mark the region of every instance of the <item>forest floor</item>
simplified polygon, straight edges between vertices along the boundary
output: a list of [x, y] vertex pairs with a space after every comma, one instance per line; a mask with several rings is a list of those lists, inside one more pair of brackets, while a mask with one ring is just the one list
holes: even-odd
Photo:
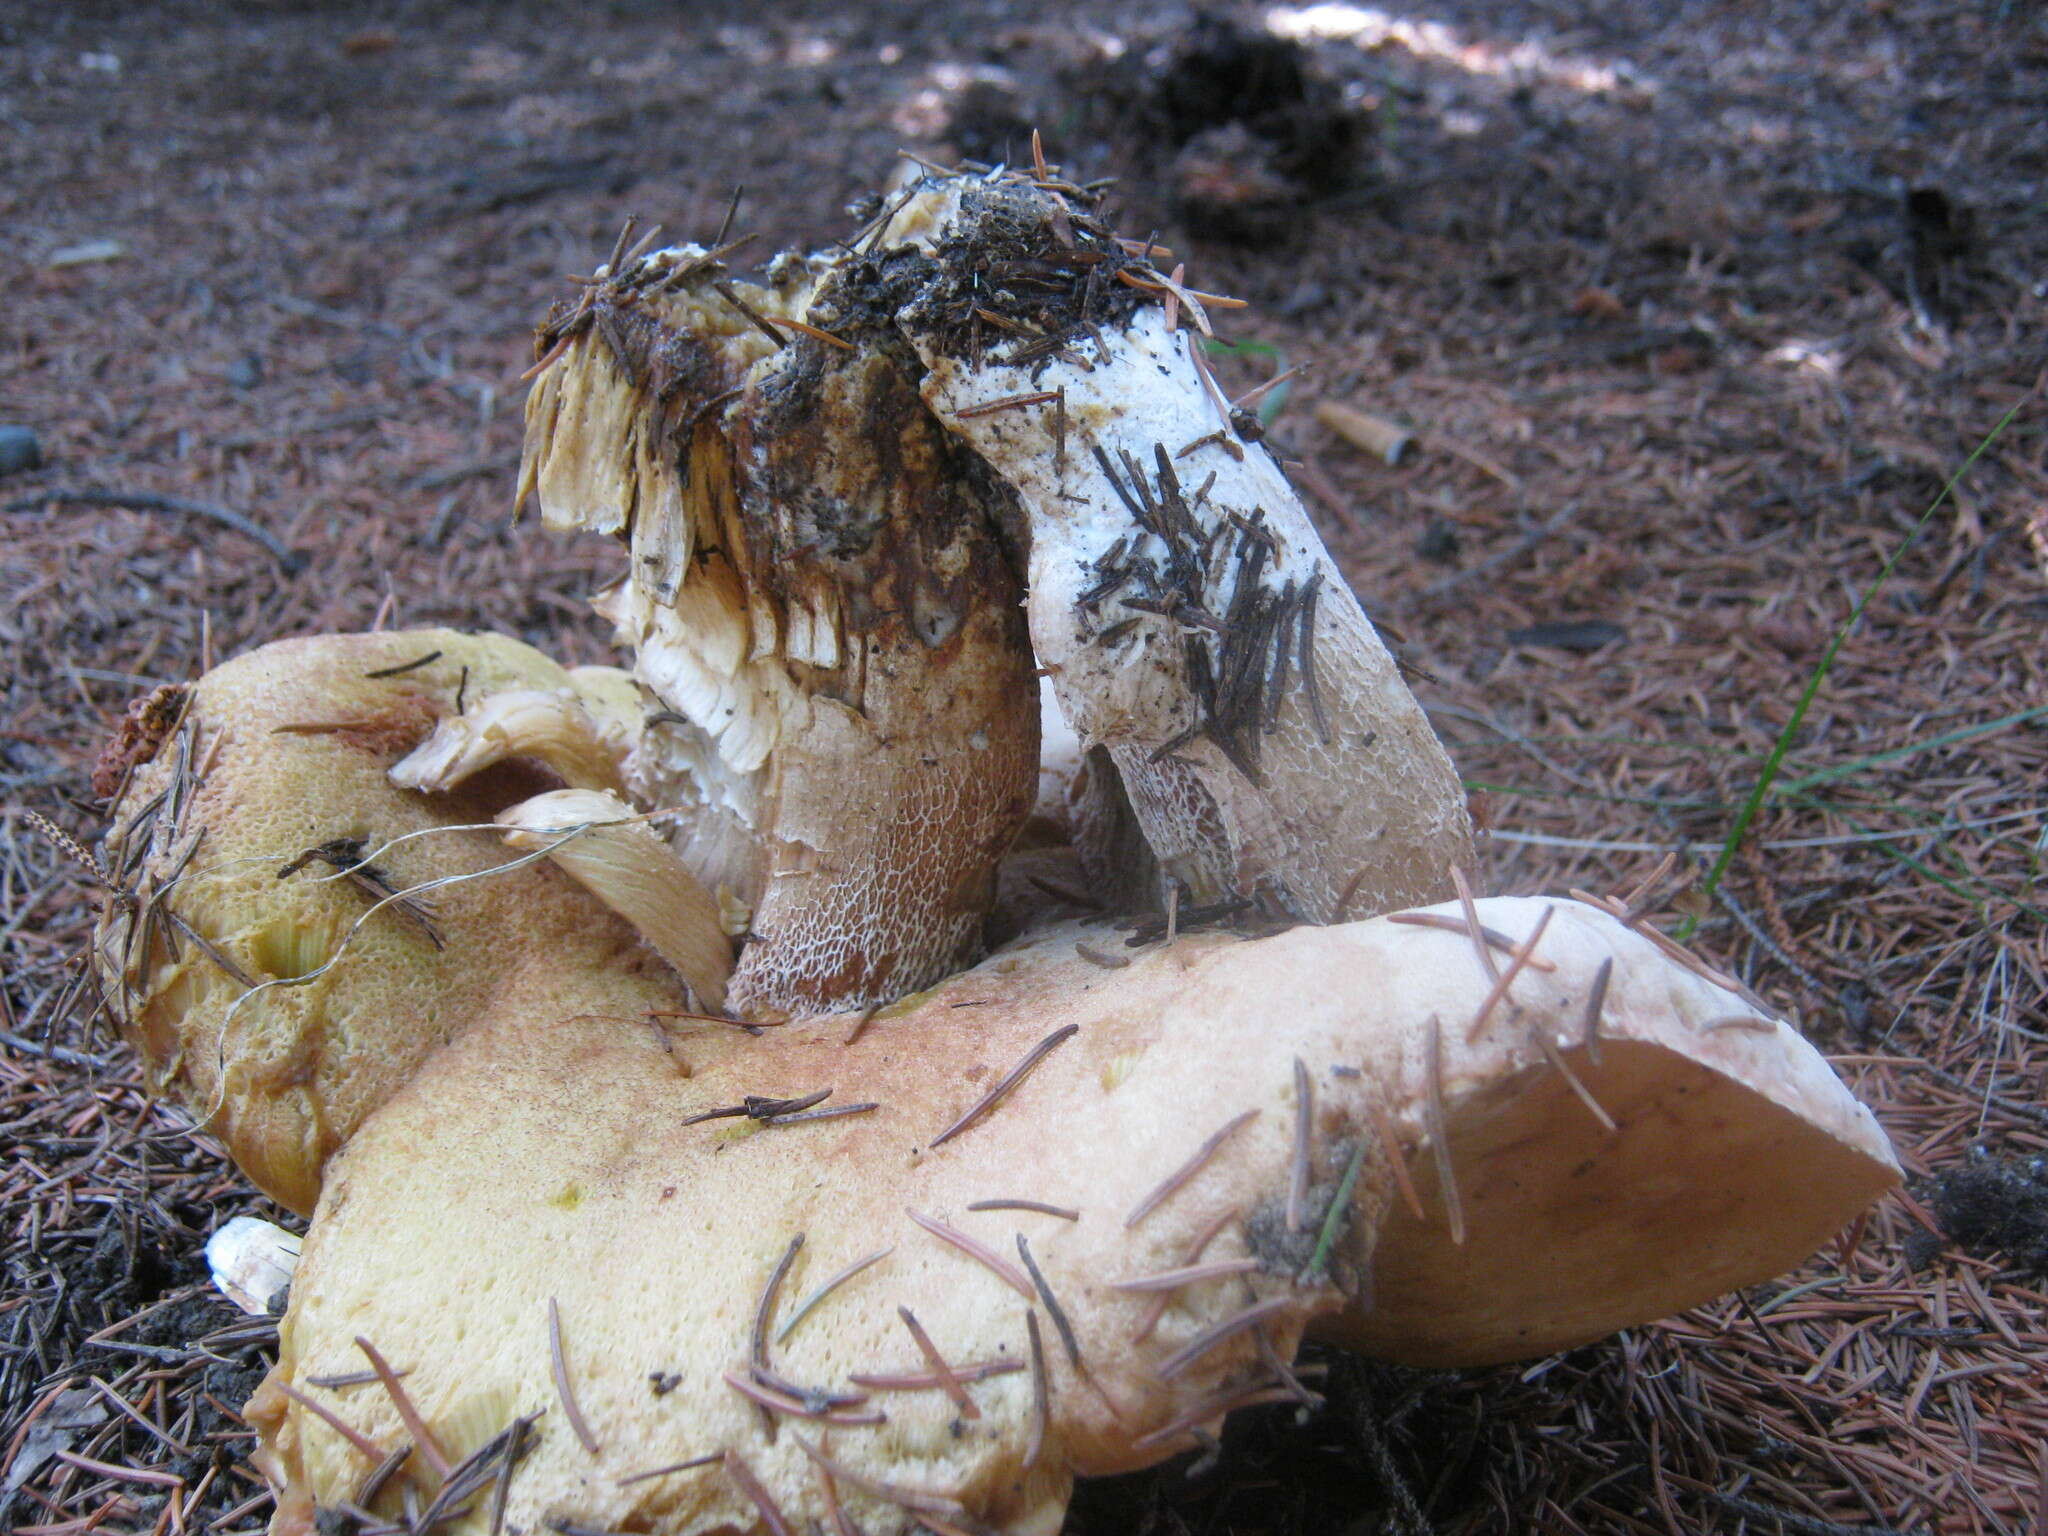
[[[736, 182], [761, 251], [831, 238], [897, 153], [1024, 157], [1032, 125], [1082, 175], [1114, 175], [1120, 225], [1175, 247], [1202, 288], [1246, 298], [1218, 367], [1240, 388], [1300, 365], [1271, 425], [1367, 609], [1397, 632], [1489, 828], [1484, 881], [1501, 893], [1625, 888], [1673, 853], [1685, 869], [1714, 861], [1817, 668], [1833, 663], [1723, 878], [1676, 893], [1662, 919], [1799, 1020], [1894, 1137], [1908, 1185], [1801, 1272], [1599, 1344], [1511, 1369], [1425, 1374], [1332, 1361], [1326, 1407], [1241, 1414], [1218, 1457], [1084, 1488], [1069, 1527], [1079, 1533], [2040, 1531], [2048, 1528], [2048, 804], [2048, 112], [2048, 20], [2011, 0], [1804, 3], [1503, 0], [1244, 8], [1207, 63], [1172, 53], [1191, 17], [1151, 0], [659, 6], [249, 4], [0, 6], [0, 422], [34, 430], [45, 463], [0, 476], [0, 945], [0, 1524], [25, 1533], [256, 1531], [269, 1509], [236, 1414], [276, 1337], [205, 1284], [204, 1236], [232, 1213], [276, 1214], [180, 1115], [144, 1098], [133, 1054], [72, 1004], [93, 885], [22, 813], [95, 837], [88, 766], [130, 697], [273, 637], [386, 623], [502, 629], [576, 662], [608, 655], [585, 598], [616, 566], [615, 549], [508, 523], [532, 323], [632, 214], [698, 240], [717, 229]], [[1334, 436], [1314, 408], [1333, 400], [1404, 425], [1414, 442], [1393, 465]], [[1288, 84], [1249, 37], [1295, 39], [1325, 87], [1277, 118], [1244, 99]], [[174, 504], [121, 508], [139, 493], [242, 514], [262, 539]], [[1831, 639], [1896, 559], [1837, 653]]]

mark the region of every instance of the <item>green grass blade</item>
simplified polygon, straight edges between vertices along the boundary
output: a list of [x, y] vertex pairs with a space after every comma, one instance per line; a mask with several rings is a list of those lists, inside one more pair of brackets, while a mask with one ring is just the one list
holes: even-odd
[[1339, 1230], [1347, 1213], [1361, 1168], [1367, 1141], [1361, 1136], [1348, 1163], [1326, 1213], [1310, 1261], [1300, 1277], [1304, 1283], [1314, 1283], [1322, 1279]]
[[1819, 770], [1785, 782], [1779, 789], [1779, 793], [1790, 795], [1861, 771], [1866, 768], [1907, 758], [1915, 754], [1983, 736], [2048, 714], [2048, 705], [2041, 705], [2013, 713], [1996, 720], [1959, 728], [1928, 739]]
[[[1813, 702], [1830, 673], [1840, 649], [1872, 601], [1889, 580], [1898, 563], [1979, 458], [1998, 440], [2025, 402], [2016, 402], [1966, 458], [1881, 568], [1832, 637], [1764, 765], [1760, 777], [1733, 824], [1712, 867], [1702, 882], [1702, 893], [1710, 896], [1732, 863], [1754, 819], [1771, 792], [1777, 773]], [[1697, 925], [1697, 919], [1688, 916], [1677, 937], [1682, 943]]]
[[[1874, 838], [1868, 846], [1944, 888], [1968, 904], [1984, 920], [1988, 902], [2010, 902], [2019, 914], [2048, 922], [2048, 912], [1966, 870], [1960, 879], [1946, 875], [1895, 842]], [[1794, 798], [1794, 803], [1806, 808], [1825, 811], [1836, 816], [1861, 832], [1877, 833], [1887, 830], [1870, 826], [1837, 805], [1833, 806], [1801, 796]], [[1902, 831], [1896, 835], [1903, 837], [1911, 833]]]

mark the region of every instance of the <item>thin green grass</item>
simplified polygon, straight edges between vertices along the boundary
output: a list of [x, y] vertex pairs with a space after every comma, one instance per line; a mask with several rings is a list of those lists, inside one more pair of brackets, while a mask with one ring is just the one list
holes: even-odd
[[[1250, 340], [1230, 342], [1215, 338], [1205, 338], [1202, 344], [1207, 356], [1258, 357], [1271, 360], [1275, 376], [1287, 372], [1286, 356], [1279, 348], [1268, 343]], [[1273, 386], [1257, 407], [1256, 414], [1261, 426], [1270, 429], [1285, 407], [1293, 388], [1293, 380]]]
[[[1832, 637], [1767, 758], [1757, 782], [1731, 826], [1718, 855], [1701, 884], [1702, 894], [1710, 898], [1735, 858], [1755, 818], [1771, 794], [1780, 769], [1814, 701], [1831, 672], [1841, 648], [1873, 600], [1888, 583], [1899, 562], [1980, 457], [1998, 440], [2025, 402], [2016, 402], [1966, 458], [1886, 561]], [[1687, 916], [1676, 937], [1683, 943], [1697, 927], [1698, 917]]]
[[2048, 714], [2048, 703], [2012, 713], [1995, 720], [1958, 728], [1927, 739], [1827, 767], [1785, 782], [1779, 788], [1780, 793], [1790, 795], [1860, 772], [1866, 768], [1899, 761], [1923, 752], [1975, 739]]
[[[1960, 868], [1957, 877], [1945, 876], [1895, 841], [1972, 829], [1982, 823], [1966, 822], [1950, 828], [1947, 815], [1930, 813], [1926, 807], [1888, 799], [1851, 803], [1807, 794], [1793, 780], [1776, 787], [1782, 800], [1800, 809], [1839, 819], [1854, 829], [1854, 836], [1842, 839], [1868, 845], [1871, 851], [1897, 862], [1964, 899], [1982, 916], [1990, 902], [2010, 900], [2021, 914], [2048, 920], [2048, 913], [1962, 865], [1957, 855], [1944, 844], [1937, 850]], [[1537, 800], [1638, 805], [1660, 811], [1706, 811], [1724, 813], [1734, 808], [1731, 802], [1711, 799], [1677, 799], [1465, 779], [1466, 789]], [[1877, 827], [1859, 813], [1886, 812], [1906, 820], [1907, 826]], [[1933, 741], [1915, 747], [1933, 746]]]
[[[1944, 888], [1968, 903], [1981, 919], [1987, 916], [1986, 908], [1990, 901], [2010, 901], [2019, 913], [2041, 920], [2048, 920], [2048, 913], [1965, 868], [1960, 880], [1946, 876], [1901, 847], [1879, 839], [1871, 844], [1877, 850]], [[1792, 803], [1806, 808], [1826, 811], [1841, 818], [1859, 831], [1875, 835], [1891, 831], [1900, 838], [1911, 834], [1906, 831], [1868, 826], [1840, 807], [1802, 797], [1792, 797]]]
[[[1510, 738], [1515, 744], [1578, 747], [1613, 746], [1761, 762], [1758, 780], [1736, 814], [1702, 887], [1709, 896], [1725, 874], [1767, 800], [1837, 818], [1855, 829], [1858, 840], [1968, 903], [1983, 918], [1990, 903], [2010, 900], [2020, 914], [2048, 920], [2048, 913], [1968, 868], [1956, 851], [1943, 844], [1928, 855], [1955, 867], [1949, 875], [1887, 837], [1894, 832], [1899, 839], [1942, 833], [1950, 814], [1886, 797], [1849, 801], [1813, 794], [1815, 789], [1926, 753], [1984, 738], [2048, 715], [2048, 705], [2033, 706], [1986, 721], [1972, 722], [1905, 745], [1790, 774], [1800, 766], [1791, 745], [1855, 624], [1889, 580], [1898, 563], [1979, 457], [2000, 438], [2021, 407], [2016, 403], [1976, 447], [1894, 551], [1833, 636], [1790, 717], [1768, 751], [1718, 743], [1681, 743], [1622, 735]], [[1719, 798], [1569, 789], [1469, 778], [1466, 789], [1540, 800], [1589, 801], [1641, 807], [1668, 814], [1727, 814], [1732, 804]], [[1890, 830], [1862, 819], [1875, 812], [1897, 816], [1908, 825]], [[1677, 937], [1690, 937], [1699, 920], [1691, 916], [1683, 921]]]

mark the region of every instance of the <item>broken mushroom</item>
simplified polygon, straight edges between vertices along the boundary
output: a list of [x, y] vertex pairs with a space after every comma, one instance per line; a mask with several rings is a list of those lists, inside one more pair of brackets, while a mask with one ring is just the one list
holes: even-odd
[[[1044, 166], [914, 187], [834, 257], [777, 259], [764, 287], [728, 279], [721, 251], [616, 252], [578, 303], [544, 326], [523, 481], [550, 520], [625, 537], [632, 573], [602, 600], [634, 654], [633, 674], [568, 674], [512, 642], [437, 632], [281, 642], [208, 673], [151, 748], [127, 752], [98, 962], [159, 1087], [176, 1091], [266, 1190], [313, 1214], [270, 1377], [248, 1409], [291, 1536], [367, 1511], [424, 1530], [1056, 1532], [1075, 1478], [1138, 1468], [1203, 1442], [1236, 1407], [1317, 1398], [1289, 1364], [1304, 1336], [1419, 1365], [1539, 1356], [1696, 1303], [1796, 1264], [1899, 1177], [1884, 1135], [1797, 1031], [1669, 941], [1585, 901], [1447, 898], [1470, 837], [1451, 765], [1268, 454], [1234, 426], [1186, 329], [1211, 301], [1093, 222], [1086, 194]], [[1010, 862], [1039, 893], [993, 914], [1015, 934], [977, 963], [1003, 857], [1037, 802]], [[1247, 927], [1173, 931], [1181, 894]], [[1163, 896], [1169, 917], [1135, 926], [1122, 903]], [[1036, 662], [1053, 698], [1040, 771]]]
[[626, 761], [629, 783], [645, 801], [694, 812], [680, 823], [679, 849], [701, 880], [749, 909], [751, 934], [732, 982], [734, 1004], [757, 1016], [873, 1006], [932, 983], [975, 957], [994, 890], [995, 866], [1031, 808], [1038, 718], [1017, 576], [1003, 549], [996, 489], [930, 417], [906, 368], [907, 350], [839, 336], [816, 323], [842, 303], [847, 272], [824, 261], [777, 260], [769, 287], [728, 281], [721, 253], [685, 247], [609, 264], [580, 300], [542, 326], [543, 367], [529, 399], [521, 495], [533, 494], [548, 525], [619, 534], [631, 547], [630, 573], [598, 600], [661, 709]]
[[[1013, 492], [1027, 519], [1031, 640], [1068, 720], [1086, 747], [1107, 749], [1140, 827], [1165, 872], [1199, 903], [1263, 897], [1288, 916], [1321, 923], [1449, 897], [1448, 869], [1471, 860], [1464, 794], [1450, 761], [1272, 456], [1234, 416], [1201, 361], [1208, 295], [1198, 294], [1089, 222], [1071, 205], [1081, 192], [1048, 178], [947, 178], [917, 189], [878, 237], [893, 264], [915, 272], [897, 322], [925, 369], [920, 389], [933, 411]], [[986, 311], [977, 274], [990, 260], [1037, 280], [997, 346], [977, 326]]]

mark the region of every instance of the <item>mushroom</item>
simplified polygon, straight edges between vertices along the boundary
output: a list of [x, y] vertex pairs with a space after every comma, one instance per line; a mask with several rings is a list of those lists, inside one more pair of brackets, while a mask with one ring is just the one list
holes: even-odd
[[[1105, 750], [1161, 870], [1200, 902], [1261, 898], [1293, 918], [1322, 923], [1450, 896], [1449, 869], [1470, 863], [1469, 822], [1457, 773], [1274, 459], [1224, 401], [1201, 361], [1205, 298], [1151, 265], [1152, 250], [1112, 239], [1074, 206], [1085, 194], [1047, 169], [1034, 176], [937, 179], [913, 192], [878, 238], [907, 295], [896, 322], [925, 369], [919, 388], [932, 410], [1014, 493], [1026, 517], [1031, 644], [1084, 748]], [[987, 309], [979, 276], [991, 261], [1035, 277], [1024, 319], [1040, 338], [990, 347], [975, 326]]]
[[857, 342], [814, 323], [854, 309], [851, 268], [781, 257], [767, 287], [727, 280], [721, 252], [686, 246], [607, 264], [576, 304], [541, 326], [542, 366], [529, 399], [520, 498], [534, 497], [548, 526], [618, 534], [631, 548], [630, 572], [598, 599], [661, 709], [625, 760], [627, 782], [645, 802], [694, 811], [679, 823], [678, 849], [701, 880], [751, 912], [751, 933], [732, 983], [733, 1002], [756, 1016], [872, 1006], [928, 985], [976, 957], [1000, 859], [1032, 805], [1038, 722], [1018, 580], [1004, 551], [997, 494], [928, 414], [905, 367], [908, 355], [844, 325]]
[[[415, 1529], [1056, 1531], [1075, 1478], [1142, 1467], [1202, 1441], [1237, 1406], [1316, 1396], [1289, 1365], [1304, 1336], [1423, 1365], [1537, 1356], [1691, 1305], [1794, 1264], [1899, 1178], [1879, 1127], [1788, 1023], [1629, 914], [1574, 900], [1444, 898], [1469, 837], [1450, 764], [1265, 452], [1217, 416], [1179, 318], [1203, 299], [1092, 224], [1081, 192], [1042, 167], [916, 189], [840, 258], [776, 262], [767, 288], [727, 284], [715, 252], [616, 253], [579, 305], [544, 326], [524, 479], [552, 521], [613, 528], [633, 545], [633, 573], [605, 601], [635, 653], [633, 675], [566, 672], [511, 641], [438, 632], [283, 641], [209, 672], [162, 731], [127, 747], [99, 964], [159, 1087], [176, 1091], [264, 1188], [312, 1216], [271, 1376], [250, 1406], [285, 1536], [344, 1506], [407, 1514]], [[1059, 918], [996, 878], [1040, 769], [1032, 645], [1051, 686], [1037, 809], [1009, 861], [1104, 902], [1167, 894], [1166, 922]], [[960, 308], [975, 266], [1041, 275], [1049, 309]], [[1178, 892], [1246, 918], [1239, 931], [1173, 931]], [[1083, 582], [1138, 584], [1118, 619]], [[985, 917], [1012, 936], [974, 964]], [[1215, 449], [1213, 482], [1177, 467]], [[322, 1386], [367, 1364], [374, 1386]]]
[[[444, 793], [399, 790], [388, 773], [479, 700], [523, 693], [586, 698], [608, 680], [574, 675], [511, 639], [434, 631], [283, 641], [218, 666], [183, 694], [178, 721], [132, 769], [108, 842], [108, 863], [126, 890], [106, 907], [94, 944], [103, 985], [142, 1053], [153, 1091], [180, 1096], [261, 1189], [294, 1211], [312, 1210], [326, 1161], [430, 1054], [484, 1015], [527, 1006], [609, 1007], [625, 977], [645, 976], [648, 1006], [674, 1004], [673, 981], [626, 924], [608, 916], [542, 857], [504, 850], [493, 818], [532, 796], [564, 788], [563, 755], [536, 738]], [[585, 956], [595, 981], [580, 1002], [564, 977]], [[518, 934], [517, 943], [449, 942], [449, 935]], [[454, 836], [432, 830], [464, 824], [484, 829]]]
[[[1317, 923], [1449, 896], [1449, 869], [1470, 862], [1469, 823], [1455, 770], [1270, 453], [1250, 444], [1201, 364], [1204, 300], [1092, 219], [1087, 195], [1045, 168], [1036, 175], [937, 178], [909, 192], [863, 239], [833, 255], [776, 258], [765, 286], [729, 282], [721, 249], [617, 250], [588, 287], [541, 326], [521, 485], [550, 525], [615, 533], [632, 547], [630, 572], [598, 600], [664, 713], [627, 756], [627, 779], [642, 801], [697, 810], [678, 824], [677, 851], [708, 888], [728, 890], [754, 917], [733, 985], [734, 1002], [754, 1015], [880, 1004], [926, 985], [974, 958], [1000, 858], [1029, 808], [1036, 719], [1027, 684], [1034, 657], [1070, 733], [1094, 760], [1073, 811], [1092, 882], [1113, 893], [1251, 905]], [[1028, 641], [1015, 609], [1028, 591]]]
[[[410, 888], [432, 884], [440, 951], [387, 910], [360, 926], [315, 987], [325, 1018], [438, 1042], [399, 1084], [390, 1039], [324, 1034], [323, 1104], [377, 1102], [331, 1162], [293, 1287], [277, 1371], [252, 1410], [286, 1497], [282, 1531], [354, 1495], [376, 1460], [426, 1428], [436, 1448], [399, 1475], [425, 1503], [467, 1486], [479, 1522], [508, 1426], [540, 1416], [504, 1495], [511, 1523], [706, 1531], [766, 1523], [757, 1494], [788, 1519], [829, 1518], [829, 1496], [870, 1530], [908, 1529], [917, 1517], [1051, 1531], [1075, 1477], [1129, 1469], [1183, 1450], [1233, 1406], [1306, 1391], [1283, 1365], [1308, 1332], [1414, 1363], [1474, 1363], [1542, 1354], [1684, 1306], [1793, 1263], [1897, 1177], [1884, 1137], [1797, 1033], [1596, 907], [1518, 898], [1456, 904], [1250, 938], [1210, 931], [1137, 946], [1110, 920], [1041, 924], [972, 969], [877, 1013], [850, 1044], [844, 1017], [748, 1030], [682, 1013], [674, 982], [615, 917], [545, 862], [505, 870], [499, 832], [385, 776], [403, 738], [277, 731], [261, 682], [331, 693], [447, 637], [369, 636], [284, 644], [228, 664], [197, 687], [187, 717], [196, 743], [237, 719], [187, 795], [184, 841], [202, 824], [211, 862], [159, 897], [239, 969], [257, 966], [271, 922], [310, 910], [274, 858], [306, 832], [240, 809], [256, 784], [326, 782], [312, 806], [397, 845], [377, 858]], [[296, 1019], [276, 1016], [303, 990], [272, 986], [228, 1030], [231, 1129], [250, 1123], [250, 1085]], [[395, 1394], [317, 1385], [363, 1362], [359, 1337], [403, 1375]], [[190, 941], [180, 962], [154, 956], [159, 1007], [170, 970], [215, 964]], [[194, 1009], [188, 1061], [213, 1049], [219, 1020]], [[333, 880], [322, 895], [352, 923], [366, 895]], [[716, 1452], [717, 1462], [648, 1478], [640, 1474]], [[480, 996], [466, 954], [500, 979]], [[179, 1077], [196, 1106], [213, 1079]], [[841, 1269], [886, 1254], [811, 1300]]]

